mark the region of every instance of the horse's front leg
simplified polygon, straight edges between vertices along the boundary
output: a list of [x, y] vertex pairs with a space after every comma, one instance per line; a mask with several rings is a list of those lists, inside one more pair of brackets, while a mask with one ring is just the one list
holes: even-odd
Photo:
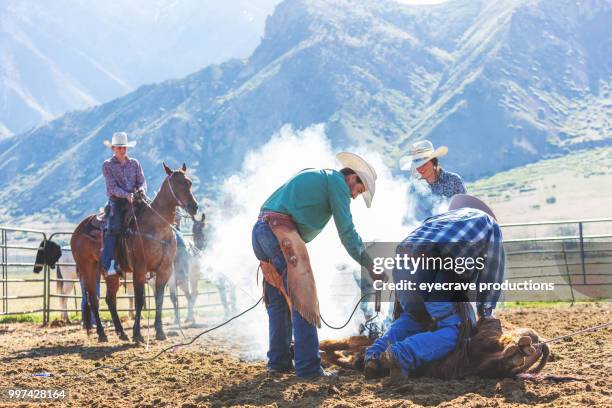
[[168, 281], [168, 285], [169, 289], [170, 299], [173, 305], [174, 315], [174, 325], [180, 325], [180, 311], [178, 306], [177, 287], [175, 272], [173, 272], [170, 277]]
[[105, 299], [111, 314], [115, 330], [120, 339], [125, 341], [129, 340], [123, 328], [117, 312], [116, 295], [120, 285], [119, 276], [115, 274], [107, 277], [106, 280], [106, 295]]
[[190, 293], [189, 287], [189, 283], [187, 280], [183, 280], [180, 284], [181, 289], [185, 296], [187, 300], [188, 314], [186, 319], [185, 322], [189, 322], [194, 323], [195, 321], [193, 314], [192, 307], [192, 297]]
[[155, 305], [156, 309], [155, 318], [156, 340], [165, 340], [166, 336], [163, 330], [162, 319], [162, 311], [164, 296], [164, 292], [166, 284], [168, 280], [169, 272], [164, 273], [158, 273], [156, 278], [155, 285]]
[[135, 343], [143, 343], [144, 339], [141, 333], [141, 318], [142, 310], [144, 306], [145, 298], [144, 292], [145, 282], [145, 271], [140, 271], [139, 273], [135, 272], [133, 281], [135, 301], [136, 306], [134, 322], [133, 329], [133, 339]]
[[198, 284], [200, 276], [199, 260], [196, 260], [197, 264], [191, 267], [189, 273], [190, 290], [189, 303], [189, 308], [188, 312], [194, 322], [195, 322], [195, 317], [194, 319], [195, 313], [194, 308], [197, 302], [197, 298], [199, 294], [198, 288]]

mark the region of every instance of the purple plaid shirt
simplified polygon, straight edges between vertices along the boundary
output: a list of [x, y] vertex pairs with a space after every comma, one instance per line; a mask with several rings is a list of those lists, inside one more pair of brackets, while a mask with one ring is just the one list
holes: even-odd
[[126, 198], [140, 187], [146, 188], [146, 183], [142, 169], [138, 161], [128, 157], [125, 163], [122, 165], [114, 155], [113, 157], [105, 161], [102, 169], [105, 180], [107, 193], [108, 197]]

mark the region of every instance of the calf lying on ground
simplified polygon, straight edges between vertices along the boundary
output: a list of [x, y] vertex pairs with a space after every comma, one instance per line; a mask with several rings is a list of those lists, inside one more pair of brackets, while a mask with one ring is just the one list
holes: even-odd
[[[534, 375], [540, 372], [547, 362], [550, 353], [547, 345], [542, 342], [538, 334], [531, 329], [521, 328], [503, 332], [499, 319], [488, 318], [479, 320], [476, 327], [476, 332], [465, 342], [444, 358], [427, 365], [419, 370], [418, 374], [444, 379], [459, 378], [471, 375], [494, 378], [516, 377], [522, 374]], [[365, 350], [372, 344], [372, 340], [365, 336], [354, 336], [349, 338], [338, 340], [325, 340], [320, 343], [323, 361], [346, 368], [364, 371], [367, 378], [379, 378], [390, 374], [394, 376], [400, 373], [395, 373], [375, 362], [364, 362]]]

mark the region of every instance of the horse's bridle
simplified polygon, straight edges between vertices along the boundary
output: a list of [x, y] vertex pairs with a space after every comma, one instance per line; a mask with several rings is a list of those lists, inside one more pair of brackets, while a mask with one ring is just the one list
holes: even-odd
[[167, 176], [166, 180], [167, 180], [170, 191], [173, 197], [177, 203], [180, 207], [186, 210], [185, 207], [185, 206], [182, 202], [176, 195], [173, 190], [171, 179], [174, 173], [172, 174]]

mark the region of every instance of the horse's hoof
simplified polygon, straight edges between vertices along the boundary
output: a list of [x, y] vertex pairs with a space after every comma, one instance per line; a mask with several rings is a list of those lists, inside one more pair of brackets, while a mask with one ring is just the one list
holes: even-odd
[[108, 342], [108, 337], [104, 334], [98, 336], [98, 342], [103, 343]]
[[161, 341], [166, 340], [167, 337], [165, 333], [161, 331], [156, 333], [156, 340]]
[[120, 333], [119, 335], [119, 339], [123, 341], [129, 341], [129, 338], [126, 333]]
[[146, 342], [141, 334], [134, 334], [133, 337], [133, 341], [137, 344]]

